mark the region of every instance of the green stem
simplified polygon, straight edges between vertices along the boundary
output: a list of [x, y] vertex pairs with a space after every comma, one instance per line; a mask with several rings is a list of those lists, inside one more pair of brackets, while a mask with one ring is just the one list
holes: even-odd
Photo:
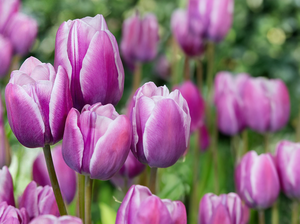
[[294, 224], [298, 224], [299, 222], [299, 214], [298, 209], [299, 211], [299, 206], [298, 201], [294, 200], [296, 201], [293, 201], [292, 208], [292, 222], [290, 223]]
[[189, 58], [186, 54], [185, 58], [184, 67], [184, 79], [185, 81], [190, 80], [190, 69]]
[[207, 46], [207, 58], [208, 62], [207, 75], [207, 79], [208, 93], [209, 95], [212, 88], [214, 75], [214, 44], [213, 42], [209, 42]]
[[81, 218], [84, 223], [85, 219], [85, 176], [80, 174], [77, 174], [78, 178], [78, 192], [79, 208], [79, 214], [80, 220]]
[[174, 86], [178, 84], [178, 79], [176, 71], [177, 71], [177, 60], [178, 50], [178, 46], [176, 41], [174, 37], [172, 39], [172, 61], [171, 74], [171, 78], [172, 86]]
[[243, 142], [243, 151], [242, 155], [246, 154], [248, 151], [248, 134], [247, 130], [244, 130], [242, 134]]
[[157, 169], [159, 168], [154, 167], [152, 169], [151, 167], [150, 173], [150, 177], [149, 188], [152, 193], [152, 194], [156, 194], [156, 185], [157, 173]]
[[43, 147], [44, 155], [46, 162], [49, 175], [51, 183], [56, 200], [60, 215], [63, 216], [63, 215], [67, 215], [67, 211], [64, 203], [60, 189], [57, 178], [53, 163], [52, 156], [51, 157], [50, 144], [49, 146], [48, 144]]
[[265, 144], [265, 153], [271, 152], [270, 151], [270, 147], [269, 149], [270, 145], [269, 143], [270, 137], [270, 136], [268, 132], [264, 134]]
[[124, 195], [125, 193], [125, 196], [128, 191], [128, 177], [126, 177], [128, 176], [124, 177]]
[[133, 85], [133, 92], [134, 92], [139, 88], [141, 80], [142, 70], [142, 64], [140, 63], [136, 63], [135, 66], [134, 70]]
[[219, 183], [218, 166], [218, 153], [217, 149], [218, 145], [218, 132], [217, 123], [216, 121], [213, 125], [212, 140], [211, 145], [213, 156], [214, 175], [214, 186], [215, 194], [218, 194], [219, 192]]
[[202, 62], [201, 58], [197, 58], [199, 59], [196, 59], [196, 73], [197, 83], [199, 90], [201, 90], [203, 85], [203, 69]]
[[91, 216], [91, 211], [92, 197], [92, 193], [93, 181], [89, 176], [85, 176], [85, 224], [90, 224], [92, 223]]
[[265, 219], [264, 210], [260, 210], [258, 211], [259, 217], [259, 224], [265, 224]]
[[279, 217], [278, 204], [276, 201], [272, 207], [272, 224], [279, 224]]
[[203, 176], [201, 183], [199, 187], [199, 195], [202, 196], [209, 179], [210, 175], [212, 169], [211, 168], [213, 160], [213, 155], [212, 151], [209, 151], [208, 158], [206, 160], [205, 169], [202, 176]]

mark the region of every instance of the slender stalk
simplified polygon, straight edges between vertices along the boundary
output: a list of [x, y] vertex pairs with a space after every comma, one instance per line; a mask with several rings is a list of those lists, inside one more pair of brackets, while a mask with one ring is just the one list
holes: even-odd
[[134, 92], [139, 88], [141, 80], [142, 70], [142, 64], [140, 63], [136, 63], [135, 66], [134, 73], [133, 88], [133, 92]]
[[44, 155], [46, 162], [49, 175], [51, 183], [56, 200], [60, 215], [63, 216], [63, 215], [67, 215], [67, 211], [64, 203], [60, 189], [57, 178], [53, 163], [52, 156], [51, 157], [50, 144], [49, 146], [48, 144], [43, 147]]
[[260, 210], [258, 211], [259, 219], [259, 224], [265, 224], [265, 219], [264, 210]]
[[300, 140], [300, 107], [299, 109], [299, 113], [297, 121], [296, 132], [296, 142], [299, 142]]
[[141, 174], [139, 178], [139, 185], [146, 186], [147, 186], [148, 182], [148, 172], [147, 168], [148, 168], [147, 166]]
[[299, 211], [299, 206], [298, 201], [294, 200], [296, 201], [293, 201], [292, 208], [292, 222], [290, 223], [294, 224], [298, 224], [299, 222], [299, 214], [298, 209]]
[[124, 195], [125, 193], [125, 196], [128, 191], [128, 177], [124, 177], [124, 187], [123, 191], [124, 189]]
[[150, 174], [149, 188], [152, 193], [152, 194], [156, 194], [156, 185], [157, 173], [157, 169], [159, 168], [154, 167], [152, 169], [151, 167]]
[[79, 205], [78, 203], [79, 209], [79, 214], [80, 220], [81, 218], [84, 223], [85, 217], [85, 176], [80, 174], [77, 174], [78, 184], [78, 197]]
[[248, 134], [247, 130], [244, 130], [242, 134], [243, 142], [243, 151], [242, 155], [246, 154], [248, 151]]
[[217, 149], [218, 145], [218, 132], [217, 123], [216, 121], [213, 125], [212, 140], [211, 145], [213, 157], [214, 175], [214, 188], [215, 194], [218, 194], [219, 192], [219, 183], [218, 166], [218, 153]]
[[200, 58], [196, 59], [196, 65], [197, 67], [196, 72], [197, 84], [199, 89], [201, 90], [203, 85], [203, 69], [202, 60], [203, 59]]
[[186, 54], [185, 58], [184, 67], [184, 79], [185, 81], [190, 80], [190, 69], [189, 58]]
[[174, 85], [178, 84], [177, 74], [176, 72], [177, 62], [178, 46], [176, 41], [174, 37], [172, 39], [172, 52], [173, 52], [171, 61], [172, 65], [171, 70], [171, 78], [172, 86], [176, 86]]
[[213, 42], [209, 42], [207, 46], [207, 58], [208, 62], [207, 66], [207, 79], [208, 93], [209, 95], [212, 88], [213, 81], [214, 75], [214, 50], [215, 52], [214, 48], [214, 44]]
[[265, 153], [271, 152], [270, 151], [270, 147], [269, 149], [270, 145], [269, 143], [270, 137], [269, 133], [265, 133], [264, 135], [265, 145]]
[[208, 158], [206, 159], [206, 163], [204, 167], [206, 168], [205, 171], [202, 176], [203, 176], [202, 180], [199, 187], [199, 195], [202, 196], [209, 179], [210, 175], [212, 169], [211, 168], [213, 160], [213, 154], [211, 150], [206, 153], [210, 153], [208, 154]]
[[91, 216], [91, 211], [92, 197], [92, 193], [93, 181], [89, 176], [85, 176], [85, 224], [90, 224], [92, 223]]
[[271, 217], [272, 221], [272, 224], [279, 224], [279, 217], [278, 204], [276, 201], [275, 203], [272, 207], [272, 219]]

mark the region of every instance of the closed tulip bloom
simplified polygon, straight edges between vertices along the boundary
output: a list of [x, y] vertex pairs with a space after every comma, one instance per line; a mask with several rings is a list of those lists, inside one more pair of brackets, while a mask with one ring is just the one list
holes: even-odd
[[222, 41], [230, 29], [232, 24], [232, 20], [234, 8], [234, 0], [189, 0], [188, 8], [189, 26], [196, 35], [202, 35], [212, 41], [217, 42]]
[[172, 202], [171, 200], [165, 199], [162, 200], [158, 197], [152, 194], [148, 188], [143, 186], [137, 185], [133, 185], [129, 190], [126, 195], [117, 213], [116, 224], [129, 224], [133, 223], [154, 224], [187, 224], [186, 210], [184, 205], [181, 201], [176, 201]]
[[[63, 158], [62, 153], [61, 145], [57, 145], [52, 151], [52, 154], [54, 166], [56, 171], [58, 180], [63, 197], [68, 204], [70, 204], [74, 198], [76, 191], [76, 175], [74, 171], [66, 164]], [[43, 153], [40, 153], [35, 160], [33, 164], [32, 172], [32, 176], [34, 181], [41, 186], [51, 185], [50, 179], [47, 170], [46, 161], [45, 161]]]
[[239, 74], [234, 78], [230, 73], [226, 72], [219, 72], [216, 77], [214, 86], [215, 91], [214, 96], [214, 103], [216, 107], [217, 111], [218, 129], [223, 133], [229, 135], [234, 135], [242, 131], [246, 126], [244, 103], [244, 88], [246, 81], [251, 78], [246, 74]]
[[11, 175], [7, 167], [5, 165], [0, 171], [0, 187], [1, 191], [0, 192], [0, 204], [1, 202], [5, 202], [9, 205], [15, 206], [13, 187], [13, 183]]
[[210, 193], [204, 195], [200, 202], [199, 214], [199, 218], [198, 223], [201, 224], [243, 224], [243, 206], [240, 198], [236, 193], [223, 194], [219, 196]]
[[70, 111], [67, 118], [63, 140], [62, 151], [64, 159], [68, 166], [77, 172], [86, 175], [90, 175], [90, 178], [105, 180], [109, 179], [117, 172], [121, 169], [128, 155], [130, 148], [132, 129], [129, 119], [124, 115], [119, 115], [111, 104], [103, 105], [99, 103], [91, 106], [87, 105], [84, 107], [81, 114], [74, 108]]
[[8, 119], [10, 126], [20, 143], [29, 148], [42, 147], [46, 144], [53, 144], [61, 140], [63, 136], [65, 121], [68, 113], [72, 106], [72, 102], [70, 92], [68, 88], [69, 81], [65, 71], [60, 65], [56, 73], [52, 65], [42, 63], [37, 59], [33, 57], [29, 57], [22, 65], [19, 70], [13, 71], [9, 82], [5, 90], [5, 98], [6, 102]]
[[16, 13], [10, 20], [5, 31], [5, 36], [7, 36], [10, 40], [13, 46], [14, 50], [15, 53], [23, 55], [27, 54], [34, 43], [35, 40], [37, 35], [38, 29], [38, 25], [36, 20], [24, 14], [20, 13]]
[[7, 224], [28, 224], [29, 222], [29, 218], [27, 213], [25, 209], [24, 208], [18, 209], [10, 205], [9, 205], [5, 202], [1, 202], [0, 205], [0, 223]]
[[239, 195], [249, 208], [261, 209], [265, 209], [271, 206], [276, 200], [279, 194], [280, 188], [279, 180], [275, 165], [271, 154], [264, 154], [258, 155], [255, 151], [251, 151], [244, 155], [239, 164], [236, 168], [235, 173], [235, 182], [237, 191]]
[[290, 102], [288, 90], [283, 81], [278, 79], [270, 80], [260, 77], [259, 78], [251, 79], [247, 80], [244, 89], [245, 94], [244, 96], [245, 114], [247, 125], [252, 129], [256, 131], [261, 133], [268, 132], [273, 132], [277, 131], [286, 125], [289, 119], [290, 111]]
[[200, 150], [205, 151], [206, 151], [206, 148], [207, 150], [210, 144], [210, 139], [208, 131], [206, 126], [204, 125], [206, 124], [204, 124], [200, 126], [198, 133], [198, 138], [200, 143], [199, 147], [200, 145]]
[[172, 32], [175, 38], [179, 45], [186, 55], [190, 56], [191, 57], [196, 56], [200, 56], [204, 51], [204, 46], [202, 38], [198, 35], [197, 35], [190, 30], [188, 24], [188, 16], [185, 10], [179, 9], [178, 9], [172, 13], [171, 24]]
[[35, 218], [29, 223], [32, 224], [82, 224], [82, 220], [79, 218], [71, 216], [68, 216], [56, 217], [52, 215], [43, 215]]
[[191, 132], [193, 132], [204, 124], [205, 106], [205, 102], [200, 92], [197, 87], [194, 83], [190, 81], [185, 82], [179, 86], [175, 86], [174, 89], [178, 89], [184, 98], [186, 100], [189, 107], [189, 110], [191, 118]]
[[155, 15], [150, 13], [147, 14], [141, 19], [139, 13], [136, 13], [124, 21], [122, 30], [121, 52], [126, 62], [130, 63], [141, 62], [146, 62], [154, 59], [157, 53], [157, 47], [159, 39], [158, 32], [158, 23]]
[[120, 170], [119, 173], [121, 176], [126, 177], [130, 179], [131, 179], [137, 176], [141, 173], [142, 173], [145, 168], [145, 165], [139, 162], [132, 153], [131, 151], [130, 151], [126, 160], [124, 164]]
[[161, 78], [165, 80], [168, 80], [170, 78], [171, 72], [171, 65], [166, 56], [162, 55], [157, 59], [157, 60], [155, 64], [155, 73]]
[[11, 61], [13, 52], [13, 48], [10, 41], [6, 38], [0, 34], [0, 50], [1, 48], [0, 55], [0, 77], [4, 77], [7, 73], [10, 66]]
[[190, 134], [190, 127], [191, 119], [187, 102], [186, 101], [178, 90], [176, 90], [170, 93], [166, 86], [158, 87], [152, 82], [148, 82], [137, 90], [133, 98], [134, 103], [131, 115], [131, 119], [133, 128], [133, 132], [132, 145], [131, 149], [133, 153], [139, 161], [152, 167], [156, 167], [163, 168], [171, 166], [183, 155], [188, 145]]
[[108, 29], [105, 21], [103, 15], [98, 15], [94, 17], [86, 17], [82, 19], [70, 20], [61, 24], [57, 32], [55, 48], [55, 68], [57, 69], [60, 65], [66, 69], [70, 82], [70, 88], [74, 106], [76, 109], [81, 110], [85, 104], [92, 104], [100, 102], [103, 104], [117, 104], [123, 94], [124, 82], [124, 72], [122, 63], [120, 58], [118, 46], [116, 39]]
[[[7, 25], [7, 24], [10, 20], [13, 15], [18, 12], [18, 11], [20, 7], [20, 0], [1, 0], [0, 3], [0, 33], [3, 33]], [[0, 49], [2, 49], [1, 47]]]
[[300, 153], [300, 144], [287, 141], [282, 141], [278, 143], [276, 151], [276, 163], [279, 177], [282, 189], [285, 194], [289, 197], [293, 199], [300, 199], [300, 180], [299, 175], [300, 169], [299, 165]]
[[19, 199], [19, 207], [21, 208], [25, 208], [29, 217], [30, 220], [38, 216], [43, 215], [49, 214], [54, 215], [58, 217], [59, 216], [59, 212], [53, 191], [52, 187], [48, 186], [43, 187], [41, 186], [38, 187], [36, 183], [32, 180], [27, 186], [22, 195]]

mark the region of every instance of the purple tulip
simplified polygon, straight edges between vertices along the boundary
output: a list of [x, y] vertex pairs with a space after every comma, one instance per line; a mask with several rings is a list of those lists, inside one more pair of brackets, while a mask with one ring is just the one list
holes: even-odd
[[288, 90], [283, 81], [278, 79], [270, 80], [260, 77], [247, 80], [244, 89], [245, 94], [244, 97], [244, 108], [247, 125], [252, 129], [258, 132], [262, 133], [270, 131], [273, 132], [277, 131], [286, 125], [289, 119], [290, 111], [290, 102]]
[[82, 220], [76, 217], [68, 216], [56, 217], [52, 215], [42, 215], [37, 217], [30, 222], [30, 224], [81, 224], [83, 223]]
[[[7, 24], [10, 20], [13, 15], [19, 11], [20, 5], [20, 0], [1, 0], [0, 3], [0, 33], [3, 33], [7, 25]], [[1, 47], [0, 49], [2, 49]]]
[[70, 92], [68, 88], [69, 81], [65, 70], [60, 66], [56, 74], [52, 65], [42, 63], [37, 59], [33, 57], [29, 57], [22, 65], [19, 70], [13, 71], [8, 85], [6, 86], [5, 93], [5, 97], [7, 109], [8, 120], [12, 130], [21, 144], [29, 148], [42, 147], [46, 144], [53, 144], [62, 139], [65, 122], [68, 113], [72, 106], [72, 102]]
[[204, 124], [205, 108], [205, 102], [200, 92], [197, 87], [194, 83], [190, 81], [185, 82], [179, 86], [176, 86], [172, 89], [178, 89], [187, 102], [189, 108], [191, 119], [191, 132], [194, 132], [195, 130], [200, 128]]
[[7, 204], [6, 202], [2, 202], [1, 204], [0, 202], [0, 223], [7, 224], [28, 224], [29, 220], [27, 213], [24, 208], [23, 208], [19, 210], [12, 206]]
[[119, 173], [121, 176], [131, 179], [137, 176], [141, 173], [142, 173], [145, 168], [145, 165], [139, 162], [132, 153], [131, 151], [130, 151], [126, 160], [124, 164], [120, 170]]
[[10, 20], [4, 33], [10, 40], [13, 46], [15, 53], [17, 53], [23, 55], [27, 54], [32, 46], [36, 38], [38, 30], [38, 25], [36, 21], [32, 18], [24, 14], [20, 13], [16, 13]]
[[11, 175], [7, 167], [5, 165], [0, 171], [0, 203], [2, 202], [6, 202], [8, 205], [15, 206], [14, 194], [13, 190], [13, 183]]
[[103, 105], [98, 103], [91, 106], [87, 105], [84, 107], [81, 114], [74, 108], [70, 111], [67, 118], [63, 140], [62, 151], [64, 159], [68, 166], [77, 172], [86, 175], [90, 175], [90, 178], [105, 180], [109, 179], [117, 172], [121, 169], [128, 155], [130, 148], [132, 129], [129, 119], [124, 115], [119, 115], [111, 104]]
[[30, 220], [38, 216], [43, 215], [49, 214], [54, 215], [58, 217], [59, 216], [59, 212], [53, 191], [52, 187], [48, 186], [42, 187], [41, 186], [37, 187], [37, 184], [33, 181], [27, 185], [27, 186], [23, 193], [23, 194], [19, 199], [19, 207], [21, 208], [25, 208], [30, 219]]
[[171, 74], [171, 65], [166, 56], [162, 55], [157, 59], [157, 60], [155, 64], [155, 73], [161, 78], [165, 80], [168, 80]]
[[[62, 155], [62, 149], [61, 145], [57, 145], [52, 151], [52, 154], [54, 165], [57, 175], [58, 180], [62, 194], [67, 203], [70, 204], [74, 198], [76, 191], [76, 176], [75, 172], [71, 169], [69, 167], [65, 162]], [[32, 172], [33, 180], [38, 184], [42, 186], [46, 186], [47, 185], [51, 186], [50, 178], [49, 177], [47, 168], [43, 153], [40, 153], [35, 160], [33, 164]]]
[[86, 17], [82, 19], [70, 20], [62, 24], [57, 31], [55, 50], [55, 69], [60, 65], [66, 69], [70, 82], [70, 88], [74, 106], [76, 109], [81, 110], [85, 104], [92, 104], [100, 102], [107, 105], [108, 103], [117, 104], [123, 94], [124, 82], [124, 72], [122, 63], [119, 54], [118, 44], [114, 36], [108, 29], [105, 21], [103, 15], [98, 15], [94, 17]]
[[188, 24], [188, 16], [186, 11], [181, 9], [178, 9], [172, 13], [171, 24], [172, 32], [179, 45], [186, 55], [191, 56], [189, 57], [197, 56], [201, 55], [204, 51], [204, 46], [202, 38], [198, 35], [194, 35], [196, 34], [190, 31]]
[[141, 162], [147, 164], [151, 167], [156, 167], [163, 168], [171, 166], [183, 155], [188, 145], [190, 133], [190, 127], [191, 119], [187, 102], [186, 101], [178, 90], [176, 90], [170, 93], [166, 86], [158, 87], [152, 82], [148, 82], [137, 90], [133, 98], [134, 103], [131, 115], [131, 119], [133, 128], [132, 144], [131, 149], [136, 158]]
[[[1, 48], [0, 55], [0, 77], [4, 77], [7, 73], [9, 69], [12, 57], [13, 49], [13, 48], [10, 41], [6, 38], [0, 34], [0, 50]], [[1, 2], [0, 5], [1, 7]]]
[[300, 168], [298, 162], [299, 164], [300, 154], [300, 143], [295, 143], [287, 141], [282, 141], [278, 143], [276, 153], [276, 161], [278, 173], [281, 184], [281, 186], [285, 194], [289, 197], [293, 199], [300, 199], [300, 180], [299, 176]]
[[208, 131], [206, 126], [204, 125], [206, 124], [204, 124], [200, 126], [198, 134], [198, 138], [200, 143], [199, 148], [200, 146], [200, 150], [205, 151], [206, 151], [206, 148], [207, 150], [210, 144], [210, 139]]
[[261, 209], [265, 209], [271, 206], [276, 200], [278, 196], [280, 189], [279, 179], [273, 159], [271, 154], [262, 154], [258, 156], [255, 151], [250, 151], [246, 154], [245, 154], [237, 167], [235, 171], [235, 182], [237, 191], [242, 200], [244, 200], [246, 204], [249, 208]]
[[243, 205], [243, 219], [242, 224], [248, 224], [249, 223], [250, 215], [250, 210], [244, 203]]
[[226, 35], [231, 27], [234, 8], [234, 0], [189, 0], [188, 9], [188, 14], [189, 26], [192, 31], [199, 36], [203, 36], [213, 41], [218, 42], [222, 40]]
[[204, 195], [200, 202], [199, 214], [199, 218], [198, 223], [201, 224], [243, 224], [243, 206], [240, 198], [236, 193], [223, 194], [219, 196], [210, 193]]
[[128, 224], [132, 223], [155, 224], [186, 224], [187, 222], [186, 210], [184, 205], [181, 201], [176, 201], [172, 202], [171, 200], [165, 199], [162, 200], [158, 197], [152, 194], [148, 188], [143, 186], [137, 185], [133, 185], [129, 190], [126, 195], [117, 213], [116, 224]]
[[214, 96], [214, 102], [216, 106], [217, 111], [218, 127], [221, 132], [228, 135], [234, 135], [242, 131], [246, 126], [244, 103], [244, 90], [246, 82], [251, 78], [246, 74], [240, 74], [234, 77], [228, 72], [219, 72], [216, 77], [214, 86], [215, 91]]
[[154, 14], [146, 14], [142, 20], [138, 12], [124, 21], [122, 30], [122, 34], [121, 49], [122, 55], [127, 63], [144, 62], [150, 61], [156, 56], [157, 52], [157, 47], [159, 39], [158, 32], [158, 23]]

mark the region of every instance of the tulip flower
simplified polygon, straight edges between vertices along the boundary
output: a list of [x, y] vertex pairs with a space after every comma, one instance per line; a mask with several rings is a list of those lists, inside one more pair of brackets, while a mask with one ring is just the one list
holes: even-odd
[[188, 145], [190, 133], [190, 127], [191, 119], [187, 102], [186, 101], [178, 90], [176, 90], [170, 93], [166, 86], [158, 87], [152, 82], [148, 82], [137, 90], [133, 98], [134, 104], [132, 109], [131, 118], [133, 129], [132, 144], [131, 149], [136, 158], [141, 162], [147, 164], [151, 167], [165, 168], [175, 164], [178, 159], [183, 155]]
[[246, 74], [239, 74], [234, 78], [230, 73], [226, 72], [219, 72], [216, 77], [214, 87], [215, 91], [214, 96], [214, 101], [217, 111], [218, 127], [221, 132], [228, 135], [234, 135], [242, 131], [246, 126], [244, 102], [244, 98], [245, 92], [244, 93], [245, 83], [251, 78]]
[[172, 13], [171, 24], [172, 32], [179, 45], [186, 55], [191, 56], [189, 57], [197, 56], [201, 55], [204, 51], [204, 46], [202, 38], [200, 36], [196, 35], [189, 29], [188, 22], [188, 16], [185, 10], [179, 9], [178, 9]]
[[124, 177], [131, 179], [137, 176], [141, 173], [142, 173], [145, 168], [145, 165], [139, 162], [132, 153], [131, 151], [130, 151], [126, 160], [124, 164], [120, 170], [119, 169], [119, 174]]
[[27, 186], [22, 195], [19, 199], [19, 207], [21, 208], [25, 208], [29, 217], [30, 220], [38, 216], [43, 215], [49, 214], [54, 215], [58, 217], [59, 215], [59, 211], [56, 202], [52, 187], [48, 186], [42, 187], [41, 186], [37, 187], [37, 184], [33, 181], [27, 185]]
[[186, 210], [184, 205], [181, 201], [176, 201], [172, 202], [171, 200], [165, 199], [162, 200], [158, 197], [152, 194], [148, 188], [143, 186], [137, 185], [133, 185], [129, 190], [126, 195], [117, 213], [116, 224], [128, 224], [132, 223], [155, 224], [186, 224], [187, 222]]
[[200, 150], [204, 151], [209, 147], [210, 143], [210, 139], [208, 131], [206, 126], [204, 125], [205, 124], [201, 125], [198, 132], [198, 136], [197, 136], [199, 140], [200, 143], [199, 148], [200, 146]]
[[82, 220], [76, 217], [68, 216], [56, 217], [52, 215], [42, 215], [37, 217], [30, 222], [30, 224], [81, 224], [83, 223]]
[[117, 104], [123, 94], [124, 82], [124, 72], [122, 63], [119, 54], [118, 44], [114, 36], [108, 29], [105, 21], [102, 15], [98, 15], [94, 17], [86, 17], [82, 19], [70, 20], [62, 24], [57, 31], [55, 49], [55, 68], [57, 69], [60, 65], [66, 69], [70, 82], [70, 88], [74, 106], [76, 109], [81, 110], [85, 104], [92, 104], [100, 102], [103, 104]]
[[5, 33], [5, 37], [6, 36], [10, 39], [14, 49], [14, 52], [23, 55], [27, 54], [34, 43], [35, 40], [37, 35], [38, 29], [38, 25], [36, 20], [24, 14], [20, 13], [16, 13], [11, 18], [4, 33]]
[[155, 64], [155, 72], [161, 79], [168, 80], [170, 76], [171, 72], [171, 67], [170, 63], [166, 57], [167, 56], [161, 55], [157, 60], [157, 62]]
[[300, 152], [300, 143], [295, 143], [287, 141], [282, 141], [278, 143], [276, 151], [276, 163], [279, 177], [282, 189], [285, 194], [289, 197], [293, 199], [300, 199], [300, 181], [299, 174], [300, 170], [299, 166]]
[[190, 114], [191, 118], [191, 132], [194, 132], [195, 130], [200, 128], [204, 124], [205, 108], [205, 102], [198, 89], [197, 86], [190, 81], [185, 81], [182, 85], [178, 86], [176, 86], [172, 89], [178, 89], [184, 98], [186, 100], [189, 107]]
[[[74, 198], [76, 191], [76, 176], [75, 172], [71, 169], [69, 167], [65, 162], [63, 158], [62, 153], [61, 145], [57, 145], [52, 151], [53, 161], [61, 191], [64, 198], [67, 203], [70, 204]], [[35, 160], [33, 164], [32, 172], [33, 180], [38, 184], [41, 186], [51, 185], [50, 179], [48, 173], [45, 159], [43, 154], [41, 153], [40, 153]]]
[[237, 194], [233, 193], [225, 194], [219, 196], [209, 193], [204, 195], [200, 202], [199, 215], [199, 224], [243, 224], [243, 206], [240, 198]]
[[249, 208], [261, 209], [265, 209], [271, 206], [276, 200], [279, 194], [280, 188], [279, 180], [275, 165], [271, 154], [263, 154], [259, 155], [254, 151], [249, 151], [241, 160], [235, 171], [235, 182], [237, 191], [242, 200], [244, 200], [246, 204]]
[[0, 55], [0, 77], [4, 77], [8, 71], [10, 66], [11, 60], [12, 58], [13, 48], [10, 41], [6, 38], [0, 34], [0, 50], [1, 48]]
[[278, 79], [270, 80], [260, 77], [258, 78], [250, 79], [245, 83], [244, 90], [244, 109], [247, 125], [252, 129], [256, 131], [261, 133], [278, 131], [280, 129], [285, 126], [289, 119], [290, 111], [290, 102], [288, 90], [283, 81]]
[[[0, 3], [0, 33], [3, 33], [7, 25], [8, 21], [10, 21], [11, 17], [16, 13], [17, 13], [20, 7], [20, 0], [1, 0]], [[2, 49], [1, 47], [0, 49]]]
[[189, 0], [188, 9], [188, 19], [190, 28], [196, 35], [200, 36], [200, 35], [205, 37], [212, 41], [217, 42], [223, 40], [226, 35], [231, 27], [234, 8], [234, 0], [224, 0], [220, 1], [216, 0]]
[[0, 190], [1, 188], [0, 195], [0, 203], [2, 202], [6, 202], [8, 205], [15, 206], [14, 194], [13, 190], [13, 183], [11, 175], [7, 167], [5, 165], [0, 171]]
[[62, 152], [64, 159], [67, 165], [80, 174], [89, 175], [93, 179], [98, 179], [105, 180], [109, 179], [117, 172], [121, 169], [128, 155], [130, 148], [132, 129], [129, 119], [124, 115], [119, 115], [111, 104], [103, 105], [98, 103], [91, 106], [87, 105], [84, 107], [81, 114], [74, 108], [69, 112], [66, 123], [64, 136], [63, 139]]
[[157, 47], [159, 39], [158, 32], [158, 23], [155, 15], [150, 13], [145, 15], [143, 19], [141, 19], [139, 13], [136, 13], [124, 21], [122, 30], [121, 52], [126, 62], [130, 63], [141, 62], [146, 62], [154, 59], [157, 53]]
[[23, 208], [19, 210], [12, 206], [7, 204], [6, 202], [1, 202], [0, 205], [0, 223], [7, 224], [27, 224], [29, 223], [29, 219], [26, 210]]
[[70, 92], [68, 88], [69, 83], [67, 75], [64, 69], [60, 65], [56, 73], [52, 65], [42, 63], [37, 59], [33, 57], [29, 57], [22, 65], [19, 70], [13, 71], [8, 85], [6, 86], [5, 93], [8, 120], [12, 130], [21, 144], [29, 148], [42, 147], [47, 144], [53, 144], [62, 139], [65, 122], [68, 113], [72, 106], [72, 102]]

